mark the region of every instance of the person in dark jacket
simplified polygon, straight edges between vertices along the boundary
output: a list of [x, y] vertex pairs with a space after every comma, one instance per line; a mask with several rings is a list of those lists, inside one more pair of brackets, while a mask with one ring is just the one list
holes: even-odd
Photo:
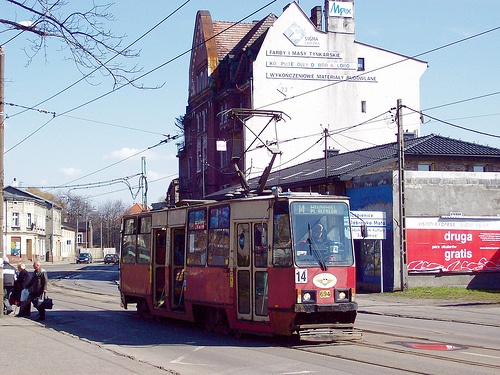
[[[35, 301], [47, 291], [48, 280], [47, 273], [41, 266], [40, 261], [35, 261], [33, 264], [34, 271], [31, 279], [26, 286], [29, 292], [29, 295], [27, 299], [21, 303], [20, 314], [19, 312], [18, 316], [30, 316], [31, 310], [31, 304]], [[36, 307], [39, 312], [39, 316], [38, 320], [45, 320], [45, 309], [40, 307], [37, 304]]]
[[14, 288], [11, 294], [10, 300], [11, 304], [15, 304], [19, 306], [21, 297], [21, 291], [26, 288], [27, 285], [31, 278], [28, 272], [24, 263], [20, 262], [17, 266], [17, 278], [14, 285]]
[[9, 259], [5, 256], [3, 259], [3, 283], [4, 295], [3, 308], [3, 312], [8, 315], [8, 314], [12, 313], [13, 309], [10, 303], [9, 297], [14, 287], [15, 279], [16, 279], [15, 268], [9, 263]]

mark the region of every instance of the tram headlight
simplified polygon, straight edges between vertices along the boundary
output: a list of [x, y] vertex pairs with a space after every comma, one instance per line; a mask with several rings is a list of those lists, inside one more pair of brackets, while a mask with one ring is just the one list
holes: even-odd
[[314, 290], [297, 290], [297, 303], [301, 303], [308, 304], [316, 303], [316, 291]]
[[350, 290], [348, 289], [335, 289], [334, 294], [334, 301], [337, 303], [350, 302]]

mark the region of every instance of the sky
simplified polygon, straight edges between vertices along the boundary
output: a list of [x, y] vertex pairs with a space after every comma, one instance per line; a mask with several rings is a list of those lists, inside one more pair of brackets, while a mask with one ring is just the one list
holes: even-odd
[[[96, 72], [90, 80], [80, 82], [58, 95], [54, 96], [82, 78], [81, 73], [57, 41], [48, 40], [42, 51], [30, 59], [30, 36], [22, 34], [11, 40], [17, 32], [7, 31], [0, 24], [0, 43], [5, 49], [5, 159], [5, 185], [11, 185], [15, 178], [20, 187], [34, 187], [54, 193], [74, 194], [87, 197], [96, 204], [121, 199], [126, 206], [142, 201], [142, 192], [137, 187], [144, 160], [147, 178], [147, 204], [164, 199], [169, 182], [178, 175], [177, 143], [181, 142], [179, 129], [175, 126], [176, 118], [184, 114], [187, 103], [189, 59], [197, 10], [208, 10], [216, 21], [249, 21], [261, 19], [271, 12], [279, 16], [290, 1], [195, 0], [143, 1], [119, 0], [108, 9], [116, 19], [104, 26], [116, 35], [125, 35], [122, 46], [130, 44], [160, 22], [160, 24], [132, 47], [140, 53], [137, 59], [121, 61], [129, 66], [142, 68], [142, 77], [136, 82], [152, 89], [139, 89], [128, 86], [113, 91], [113, 80]], [[497, 0], [424, 0], [414, 1], [392, 0], [356, 0], [355, 5], [356, 41], [426, 61], [429, 65], [420, 82], [421, 109], [426, 116], [419, 135], [435, 134], [500, 148], [500, 76], [497, 63], [500, 59], [500, 8]], [[2, 17], [22, 22], [23, 13], [1, 0]], [[297, 2], [308, 16], [315, 5], [323, 5], [323, 0], [303, 0]]]

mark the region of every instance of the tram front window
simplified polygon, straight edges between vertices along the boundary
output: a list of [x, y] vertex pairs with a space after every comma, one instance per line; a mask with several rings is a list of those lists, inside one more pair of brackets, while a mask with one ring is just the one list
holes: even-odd
[[330, 266], [347, 266], [353, 264], [353, 254], [347, 204], [340, 202], [306, 203], [295, 202], [291, 206], [292, 216], [293, 242], [295, 247], [294, 251], [296, 264], [301, 267], [308, 267], [319, 266], [324, 270]]

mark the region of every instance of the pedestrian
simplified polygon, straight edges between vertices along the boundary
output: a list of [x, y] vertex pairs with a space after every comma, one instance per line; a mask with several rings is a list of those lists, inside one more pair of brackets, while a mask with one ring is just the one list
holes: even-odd
[[17, 278], [14, 285], [14, 288], [11, 294], [10, 299], [11, 304], [15, 304], [19, 306], [21, 301], [21, 291], [26, 288], [27, 285], [31, 278], [28, 272], [24, 263], [20, 262], [17, 266]]
[[48, 281], [47, 272], [42, 268], [39, 261], [35, 261], [33, 264], [34, 271], [31, 279], [26, 286], [26, 288], [29, 292], [28, 298], [21, 303], [21, 307], [20, 312], [17, 316], [30, 316], [31, 310], [31, 304], [32, 302], [39, 312], [38, 320], [45, 320], [45, 309], [39, 306], [38, 302], [39, 298], [47, 292], [47, 287]]
[[13, 312], [13, 309], [11, 305], [9, 300], [11, 292], [14, 288], [14, 285], [16, 278], [15, 268], [11, 265], [10, 265], [8, 257], [5, 256], [3, 259], [3, 286], [4, 292], [3, 309], [3, 313], [7, 315]]

